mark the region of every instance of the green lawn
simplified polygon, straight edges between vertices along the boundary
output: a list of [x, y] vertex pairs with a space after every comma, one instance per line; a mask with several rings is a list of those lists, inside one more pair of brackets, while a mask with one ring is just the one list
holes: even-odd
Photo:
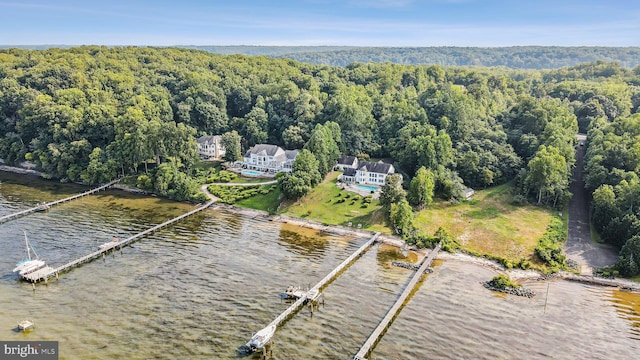
[[362, 196], [342, 190], [336, 186], [336, 180], [340, 172], [330, 172], [322, 182], [306, 196], [293, 203], [285, 203], [279, 212], [296, 217], [305, 218], [321, 222], [325, 224], [332, 224], [347, 225], [350, 220], [354, 227], [362, 223], [362, 227], [372, 230], [390, 233], [390, 229], [385, 224], [384, 217], [377, 200], [373, 200], [369, 205], [365, 207]]
[[441, 226], [447, 230], [459, 241], [463, 248], [482, 254], [487, 254], [516, 261], [522, 258], [534, 261], [533, 252], [538, 240], [545, 232], [548, 224], [553, 216], [551, 210], [531, 205], [516, 206], [511, 204], [510, 184], [505, 184], [493, 188], [477, 191], [473, 201], [452, 205], [448, 202], [438, 201], [416, 214], [416, 226], [427, 234], [432, 234]]
[[224, 162], [219, 160], [207, 161], [200, 159], [195, 163], [194, 168], [203, 170], [207, 170], [212, 168], [220, 171], [221, 165]]
[[229, 182], [234, 183], [260, 183], [275, 180], [272, 178], [263, 178], [245, 177], [239, 176]]
[[277, 185], [268, 185], [274, 188], [267, 194], [259, 194], [246, 199], [243, 199], [236, 202], [236, 205], [241, 207], [255, 209], [269, 212], [271, 214], [275, 214], [279, 205], [281, 193], [279, 186]]

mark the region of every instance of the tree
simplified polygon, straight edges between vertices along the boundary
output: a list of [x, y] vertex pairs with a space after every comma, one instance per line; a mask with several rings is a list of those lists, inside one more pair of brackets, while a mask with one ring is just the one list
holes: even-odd
[[233, 130], [234, 131], [227, 132], [222, 135], [221, 142], [225, 149], [225, 154], [223, 158], [225, 161], [232, 162], [237, 161], [242, 159], [241, 142], [241, 138], [237, 131]]
[[414, 206], [420, 209], [424, 208], [426, 206], [430, 205], [433, 199], [433, 195], [435, 186], [435, 177], [432, 171], [426, 169], [424, 166], [417, 170], [415, 177], [411, 181], [408, 193], [408, 201]]
[[389, 212], [391, 208], [391, 205], [398, 202], [406, 197], [406, 193], [402, 186], [402, 179], [401, 175], [397, 174], [393, 174], [386, 177], [385, 183], [382, 187], [380, 196], [379, 200], [381, 205]]
[[288, 174], [279, 174], [277, 178], [282, 192], [285, 197], [289, 199], [296, 199], [305, 195], [309, 192], [320, 182], [321, 178], [320, 172], [318, 170], [319, 162], [310, 151], [303, 149], [296, 157], [293, 164], [293, 171]]
[[528, 164], [528, 173], [526, 179], [528, 186], [537, 193], [537, 203], [541, 205], [543, 195], [548, 194], [555, 195], [556, 200], [568, 186], [568, 170], [565, 158], [561, 155], [559, 150], [554, 147], [547, 147], [543, 145]]
[[621, 250], [619, 260], [616, 265], [616, 266], [622, 275], [630, 277], [640, 274], [640, 235], [636, 235], [626, 241]]
[[340, 156], [340, 151], [336, 139], [340, 140], [340, 128], [336, 123], [328, 122], [324, 125], [318, 124], [313, 131], [309, 140], [305, 145], [304, 148], [310, 151], [315, 156], [319, 163], [318, 168], [319, 172], [323, 175], [329, 172]]
[[108, 159], [106, 154], [100, 147], [94, 148], [89, 157], [90, 161], [85, 171], [82, 173], [81, 178], [84, 182], [91, 184], [106, 182], [110, 181], [116, 177], [116, 165], [114, 159]]
[[396, 232], [404, 238], [409, 237], [413, 233], [414, 227], [414, 218], [413, 213], [411, 207], [406, 199], [402, 198], [398, 203], [391, 204], [390, 213], [390, 217]]

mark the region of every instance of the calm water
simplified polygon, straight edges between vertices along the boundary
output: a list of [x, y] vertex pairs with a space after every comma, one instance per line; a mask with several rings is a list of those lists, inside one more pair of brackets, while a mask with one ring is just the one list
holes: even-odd
[[[141, 240], [117, 254], [75, 268], [47, 286], [39, 285], [34, 293], [30, 284], [19, 281], [11, 270], [24, 253], [23, 230], [48, 264], [57, 265], [92, 251], [115, 235], [122, 238], [192, 209], [192, 205], [109, 190], [0, 225], [0, 340], [59, 340], [61, 359], [160, 359], [236, 358], [236, 349], [289, 305], [277, 296], [289, 285], [313, 285], [357, 248], [367, 239], [324, 236], [296, 226], [243, 217], [212, 209], [186, 219]], [[581, 284], [559, 281], [548, 283], [538, 282], [527, 284], [540, 294], [532, 299], [498, 295], [482, 288], [481, 283], [495, 275], [494, 271], [472, 264], [450, 261], [438, 265], [433, 273], [426, 278], [373, 352], [372, 359], [397, 359], [498, 358], [635, 359], [640, 348], [640, 296]], [[403, 257], [392, 247], [376, 245], [324, 290], [325, 305], [313, 313], [306, 307], [277, 330], [272, 349], [273, 359], [350, 359], [408, 282], [410, 271], [389, 266], [392, 260]], [[77, 192], [84, 189], [0, 172], [0, 216]], [[28, 333], [15, 332], [17, 320], [32, 318], [38, 328]]]

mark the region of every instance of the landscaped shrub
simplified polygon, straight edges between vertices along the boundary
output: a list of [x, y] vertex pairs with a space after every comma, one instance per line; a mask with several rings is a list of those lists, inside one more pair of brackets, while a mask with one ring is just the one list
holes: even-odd
[[211, 193], [220, 198], [221, 203], [229, 204], [233, 204], [238, 201], [244, 199], [260, 194], [266, 194], [276, 188], [270, 185], [263, 187], [257, 185], [253, 186], [230, 186], [210, 185], [208, 189]]
[[566, 258], [562, 251], [562, 245], [567, 239], [567, 234], [565, 231], [563, 222], [557, 218], [553, 218], [547, 229], [546, 233], [539, 239], [535, 251], [536, 254], [539, 258], [550, 266], [552, 271], [554, 272], [566, 266]]

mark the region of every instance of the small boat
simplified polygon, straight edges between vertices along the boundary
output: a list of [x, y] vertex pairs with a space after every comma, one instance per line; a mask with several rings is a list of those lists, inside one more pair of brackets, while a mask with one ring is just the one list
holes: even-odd
[[104, 243], [98, 246], [99, 249], [102, 250], [108, 249], [114, 247], [119, 241], [120, 240], [116, 237], [115, 236], [111, 242]]
[[276, 325], [270, 325], [257, 332], [250, 340], [246, 345], [250, 350], [254, 352], [262, 348], [269, 342], [271, 338], [274, 334], [276, 330]]
[[33, 321], [29, 320], [23, 320], [18, 322], [18, 329], [21, 331], [25, 331], [35, 327], [35, 325]]
[[49, 205], [45, 204], [47, 203], [43, 203], [39, 205], [36, 209], [36, 211], [41, 212], [41, 211], [45, 211], [49, 209]]
[[[24, 234], [27, 252], [26, 258], [17, 263], [15, 268], [13, 270], [14, 273], [19, 273], [19, 275], [23, 276], [30, 273], [45, 267], [46, 263], [42, 260], [40, 260], [38, 254], [29, 243], [25, 230]], [[32, 258], [31, 254], [32, 250], [35, 256], [35, 259]]]

